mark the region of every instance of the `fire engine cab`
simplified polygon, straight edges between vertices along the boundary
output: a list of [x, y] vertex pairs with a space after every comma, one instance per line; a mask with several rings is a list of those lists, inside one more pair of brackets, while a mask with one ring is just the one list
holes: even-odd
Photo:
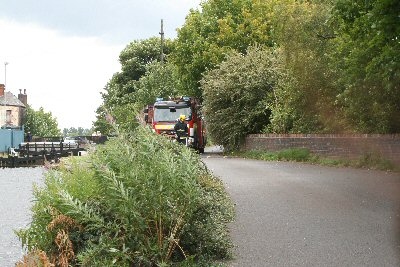
[[161, 134], [171, 138], [175, 138], [174, 127], [181, 114], [186, 116], [185, 122], [188, 126], [188, 146], [197, 150], [201, 153], [204, 153], [204, 148], [206, 144], [205, 125], [200, 110], [201, 106], [197, 100], [193, 98], [184, 96], [186, 97], [172, 98], [165, 100], [162, 98], [157, 98], [155, 103], [147, 106], [144, 110], [144, 119], [147, 124], [150, 125], [157, 134]]

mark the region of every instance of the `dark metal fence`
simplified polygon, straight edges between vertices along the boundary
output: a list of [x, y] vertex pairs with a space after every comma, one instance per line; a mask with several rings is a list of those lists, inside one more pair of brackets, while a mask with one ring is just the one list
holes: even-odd
[[[0, 140], [4, 140], [12, 138], [16, 142], [12, 143], [6, 143], [9, 144], [3, 148], [0, 152], [3, 152], [3, 157], [0, 156], [0, 168], [9, 167], [17, 167], [37, 165], [43, 165], [45, 161], [58, 161], [59, 158], [73, 155], [76, 156], [80, 154], [87, 149], [87, 147], [93, 144], [102, 144], [108, 140], [108, 136], [78, 136], [66, 139], [62, 137], [32, 137], [30, 142], [24, 142], [24, 136], [23, 129], [18, 138], [13, 136], [9, 136], [11, 131], [7, 128], [6, 132], [0, 132]], [[2, 138], [3, 135], [7, 137]]]
[[50, 142], [30, 142], [26, 143], [21, 143], [17, 148], [13, 148], [9, 149], [7, 157], [0, 157], [0, 167], [19, 167], [37, 165], [43, 165], [45, 161], [57, 162], [61, 157], [74, 156], [80, 155], [82, 151], [85, 151], [85, 148], [80, 146], [78, 143]]

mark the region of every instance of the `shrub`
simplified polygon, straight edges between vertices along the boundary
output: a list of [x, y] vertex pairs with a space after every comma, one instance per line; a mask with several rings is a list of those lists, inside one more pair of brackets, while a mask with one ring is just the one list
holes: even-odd
[[278, 56], [275, 50], [263, 47], [255, 46], [248, 49], [246, 55], [236, 52], [231, 54], [227, 58], [219, 67], [206, 73], [201, 81], [201, 85], [203, 89], [205, 115], [206, 115], [208, 130], [214, 141], [219, 145], [223, 145], [226, 151], [234, 150], [239, 148], [247, 134], [252, 133], [260, 133], [269, 122], [270, 111], [267, 107], [268, 96], [273, 90], [281, 74], [278, 62]]
[[183, 146], [151, 133], [147, 128], [140, 127], [131, 135], [123, 134], [98, 147], [89, 157], [78, 160], [70, 160], [58, 169], [51, 171], [46, 175], [45, 186], [35, 190], [35, 204], [33, 208], [33, 220], [28, 228], [17, 233], [28, 251], [43, 250], [52, 263], [75, 266], [168, 266], [174, 261], [180, 261], [189, 256], [210, 260], [229, 257], [230, 244], [226, 223], [232, 219], [233, 207], [220, 181], [212, 176], [203, 165], [198, 155]]

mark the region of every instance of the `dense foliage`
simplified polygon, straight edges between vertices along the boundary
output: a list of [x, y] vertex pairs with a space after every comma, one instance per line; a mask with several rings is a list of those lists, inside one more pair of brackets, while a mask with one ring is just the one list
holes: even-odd
[[[157, 38], [153, 37], [145, 40], [132, 41], [121, 53], [119, 60], [121, 64], [121, 71], [114, 74], [105, 87], [102, 95], [103, 103], [97, 110], [97, 119], [94, 123], [94, 129], [106, 135], [115, 133], [114, 129], [111, 125], [116, 122], [121, 129], [131, 130], [135, 127], [134, 122], [141, 108], [146, 104], [149, 97], [158, 96], [162, 94], [170, 95], [179, 89], [179, 80], [174, 78], [174, 67], [169, 65], [167, 60], [164, 60], [164, 64], [160, 64], [161, 52], [161, 41]], [[166, 39], [163, 48], [164, 56], [166, 59], [172, 48], [172, 41]]]
[[[299, 1], [295, 0], [210, 0], [201, 2], [201, 8], [190, 11], [183, 26], [178, 31], [177, 38], [166, 45], [167, 65], [161, 65], [150, 60], [138, 60], [138, 58], [157, 59], [157, 48], [161, 43], [154, 38], [136, 42], [121, 53], [122, 72], [115, 75], [107, 86], [104, 98], [104, 108], [121, 124], [127, 124], [138, 115], [128, 113], [159, 95], [178, 94], [195, 96], [209, 103], [206, 115], [212, 135], [216, 134], [221, 112], [229, 105], [237, 110], [237, 103], [221, 102], [221, 106], [212, 99], [220, 89], [220, 95], [230, 91], [231, 77], [226, 74], [222, 75], [214, 92], [210, 94], [210, 86], [216, 78], [212, 73], [223, 72], [224, 62], [231, 62], [231, 54], [240, 53], [244, 56], [251, 46], [265, 47], [274, 51], [266, 61], [272, 62], [271, 69], [279, 70], [280, 78], [273, 90], [266, 84], [259, 86], [259, 102], [242, 103], [241, 110], [252, 110], [264, 105], [264, 113], [269, 114], [269, 118], [250, 122], [244, 121], [244, 125], [231, 132], [227, 131], [223, 144], [230, 138], [237, 148], [238, 140], [248, 133], [268, 132], [281, 133], [343, 133], [347, 132], [376, 133], [400, 133], [400, 40], [400, 2], [396, 0], [332, 0]], [[248, 73], [259, 67], [238, 61], [237, 65]], [[213, 136], [217, 141], [219, 136]]]
[[200, 81], [204, 72], [208, 70], [213, 69], [226, 58], [227, 53], [235, 50], [241, 52], [245, 52], [248, 46], [257, 43], [271, 43], [270, 37], [270, 28], [268, 24], [264, 23], [263, 18], [253, 16], [253, 12], [259, 5], [259, 1], [245, 0], [210, 0], [202, 3], [201, 10], [191, 10], [183, 27], [178, 30], [178, 36], [175, 42], [175, 48], [171, 55], [172, 61], [177, 67], [182, 79], [182, 82], [189, 95], [202, 98], [202, 91], [200, 87]]
[[378, 0], [362, 1], [338, 0], [333, 11], [336, 22], [338, 26], [337, 36], [334, 40], [335, 47], [334, 54], [335, 66], [339, 73], [338, 85], [342, 89], [338, 98], [342, 107], [345, 115], [351, 125], [361, 132], [387, 132], [391, 133], [400, 132], [400, 2], [396, 0]]
[[207, 117], [208, 129], [215, 142], [224, 146], [226, 150], [238, 149], [241, 142], [245, 135], [252, 132], [258, 132], [262, 130], [264, 126], [268, 124], [270, 115], [266, 105], [268, 93], [272, 93], [278, 82], [279, 76], [279, 69], [277, 69], [276, 58], [272, 49], [263, 49], [259, 47], [255, 47], [249, 49], [245, 55], [238, 53], [233, 54], [216, 69], [207, 73], [202, 80], [202, 87], [204, 91], [204, 106]]
[[[339, 132], [394, 133], [399, 132], [400, 108], [398, 81], [400, 72], [398, 55], [400, 51], [399, 32], [400, 21], [398, 1], [310, 1], [306, 2], [287, 0], [281, 1], [241, 1], [242, 11], [236, 13], [237, 19], [230, 20], [237, 26], [231, 26], [230, 34], [239, 34], [243, 24], [241, 19], [245, 13], [263, 27], [250, 27], [251, 23], [245, 24], [248, 31], [269, 30], [264, 32], [266, 37], [257, 41], [262, 45], [271, 47], [280, 55], [279, 60], [268, 59], [276, 64], [271, 68], [279, 69], [279, 78], [272, 95], [269, 90], [264, 90], [259, 97], [260, 102], [242, 106], [242, 110], [256, 109], [262, 103], [266, 104], [266, 112], [270, 112], [270, 118], [265, 124], [264, 132], [287, 133], [302, 133], [317, 132], [326, 133]], [[260, 120], [244, 127], [238, 136], [237, 127], [225, 131], [226, 136], [220, 135], [223, 127], [228, 124], [220, 115], [228, 105], [235, 106], [235, 102], [217, 104], [217, 94], [208, 94], [210, 84], [222, 94], [229, 94], [231, 76], [227, 73], [221, 74], [218, 85], [214, 84], [215, 76], [203, 72], [202, 85], [202, 95], [207, 103], [216, 103], [206, 111], [211, 135], [219, 142], [226, 145], [226, 140], [231, 140], [241, 135], [260, 132], [259, 128], [255, 127]], [[208, 25], [217, 25], [224, 16], [233, 17], [232, 12], [221, 11], [218, 16], [208, 16], [210, 12], [203, 10], [192, 13], [203, 22], [208, 21]], [[199, 40], [210, 42], [217, 47], [226, 48], [226, 44], [219, 42], [223, 39], [214, 37], [225, 32], [220, 28], [213, 33], [204, 35]], [[223, 72], [225, 67], [224, 63], [210, 66], [216, 70], [207, 70], [212, 73]], [[258, 68], [255, 62], [254, 66], [247, 66], [245, 73], [250, 73]], [[186, 37], [182, 34], [177, 42], [185, 43], [185, 37], [190, 42], [194, 39]], [[243, 120], [235, 119], [238, 124], [246, 124], [246, 115], [242, 115]], [[192, 19], [187, 21], [182, 32], [193, 23]], [[209, 7], [219, 1], [208, 1], [205, 5]], [[248, 64], [244, 61], [236, 63], [245, 67]], [[225, 55], [224, 61], [231, 62], [230, 57]], [[242, 51], [243, 47], [237, 47], [236, 51]], [[234, 78], [235, 72], [229, 72]], [[186, 74], [192, 77], [200, 75]], [[222, 137], [224, 142], [218, 141]], [[184, 71], [191, 72], [183, 67]], [[210, 68], [208, 64], [204, 69]]]
[[27, 105], [26, 111], [26, 115], [24, 127], [25, 127], [25, 132], [30, 132], [32, 136], [47, 137], [52, 137], [61, 136], [61, 132], [58, 127], [58, 123], [56, 118], [52, 116], [52, 112], [47, 112], [41, 107], [36, 111], [31, 107]]
[[176, 67], [172, 64], [168, 63], [153, 62], [147, 66], [146, 70], [146, 74], [140, 78], [137, 84], [137, 90], [134, 95], [134, 101], [136, 109], [138, 110], [148, 104], [154, 102], [157, 97], [162, 97], [175, 96], [184, 93], [181, 88], [182, 88], [179, 77], [177, 76], [177, 72]]
[[103, 102], [103, 104], [99, 106], [96, 110], [96, 119], [93, 123], [93, 127], [95, 131], [100, 133], [104, 135], [114, 135], [113, 118], [111, 115], [106, 109], [106, 108]]
[[50, 261], [60, 266], [169, 266], [172, 262], [201, 257], [208, 259], [221, 259], [229, 256], [230, 243], [226, 223], [232, 219], [233, 207], [219, 180], [210, 175], [201, 162], [198, 155], [184, 147], [152, 133], [147, 129], [140, 127], [130, 137], [123, 134], [104, 145], [97, 147], [96, 151], [88, 157], [80, 160], [71, 160], [56, 170], [52, 170], [47, 174], [44, 187], [35, 189], [35, 204], [33, 208], [33, 220], [28, 229], [19, 232], [19, 236], [30, 252], [40, 251], [45, 252]]

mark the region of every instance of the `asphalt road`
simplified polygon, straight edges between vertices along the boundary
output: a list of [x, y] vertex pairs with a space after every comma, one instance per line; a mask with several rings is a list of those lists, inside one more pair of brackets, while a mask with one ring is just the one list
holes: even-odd
[[298, 163], [276, 162], [268, 162], [221, 157], [213, 154], [203, 154], [203, 160], [211, 171], [222, 179], [236, 206], [236, 220], [230, 225], [232, 238], [235, 245], [235, 258], [228, 266], [400, 266], [400, 175], [386, 172], [344, 168], [324, 167]]
[[30, 209], [32, 205], [32, 201], [33, 197], [32, 192], [32, 187], [33, 183], [40, 184], [42, 183], [42, 177], [44, 172], [44, 168], [0, 168], [0, 267], [13, 267], [17, 261], [22, 259], [25, 252], [22, 248], [21, 242], [17, 237], [13, 230], [25, 229], [31, 221], [31, 214]]

